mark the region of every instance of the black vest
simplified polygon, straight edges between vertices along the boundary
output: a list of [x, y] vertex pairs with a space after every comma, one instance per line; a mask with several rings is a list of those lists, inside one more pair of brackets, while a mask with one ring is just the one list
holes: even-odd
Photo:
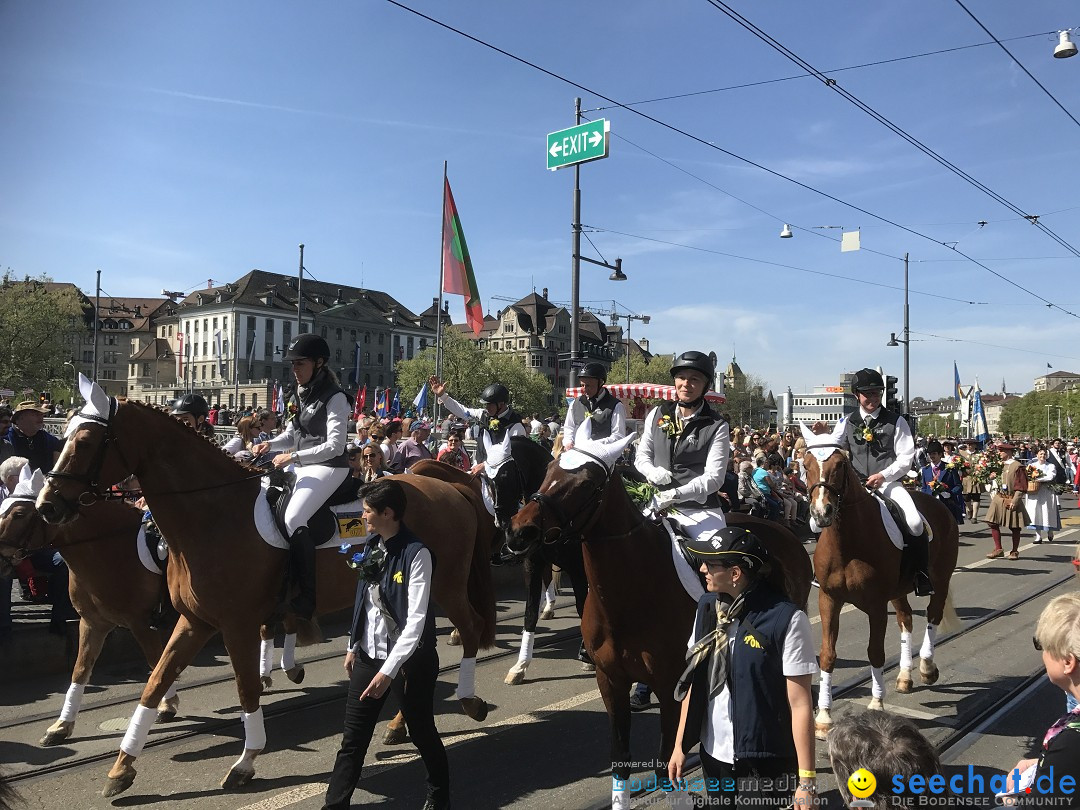
[[[724, 422], [711, 408], [707, 402], [703, 402], [701, 410], [685, 424], [682, 432], [674, 436], [665, 437], [669, 443], [671, 464], [672, 483], [665, 488], [673, 488], [683, 485], [704, 474], [706, 464], [711, 446]], [[677, 403], [665, 400], [659, 407], [661, 416], [669, 416], [673, 424], [677, 423], [676, 413]], [[720, 499], [717, 493], [711, 493], [700, 508], [720, 508]]]
[[[303, 389], [303, 394], [298, 392], [294, 399], [298, 409], [293, 418], [295, 429], [299, 436], [298, 446], [300, 450], [316, 446], [326, 441], [327, 435], [327, 414], [326, 407], [331, 398], [344, 391], [334, 383], [328, 373], [320, 371], [311, 385]], [[348, 467], [347, 448], [343, 447], [340, 456], [318, 463], [332, 467]]]
[[851, 463], [858, 476], [863, 480], [873, 474], [881, 472], [896, 460], [894, 445], [897, 431], [896, 426], [900, 416], [889, 411], [882, 406], [870, 429], [874, 437], [868, 442], [864, 436], [865, 424], [860, 412], [852, 415], [845, 423], [845, 435], [851, 455]]
[[[733, 750], [736, 760], [752, 758], [792, 758], [796, 756], [782, 655], [787, 630], [797, 607], [763, 581], [747, 594], [729, 661], [727, 683], [731, 698], [731, 716], [733, 728]], [[683, 751], [688, 753], [700, 740], [703, 723], [708, 721], [708, 658], [694, 672], [683, 742]], [[700, 639], [716, 628], [716, 594], [706, 592], [699, 601], [695, 622], [695, 639]]]
[[[426, 546], [402, 523], [399, 532], [388, 541], [384, 541], [386, 548], [385, 566], [380, 584], [382, 599], [396, 626], [396, 633], [390, 637], [389, 646], [393, 647], [408, 617], [408, 593], [411, 565], [417, 553]], [[367, 617], [364, 607], [364, 598], [368, 583], [361, 579], [358, 584], [349, 646], [356, 645], [362, 637]], [[434, 603], [430, 601], [420, 642], [410, 661], [417, 658], [421, 653], [435, 650], [435, 616], [432, 607]], [[431, 576], [433, 580], [436, 561], [434, 552], [429, 549], [432, 561]]]
[[477, 444], [476, 461], [481, 462], [487, 461], [488, 447], [502, 444], [507, 432], [514, 424], [522, 425], [522, 417], [516, 412], [511, 409], [506, 412], [504, 416], [493, 418], [496, 423], [496, 428], [489, 427], [493, 419], [485, 413], [480, 417], [480, 440]]
[[[595, 399], [591, 400], [583, 394], [575, 401], [581, 406], [581, 419], [578, 424], [582, 424], [586, 418], [591, 421], [591, 439], [596, 440], [607, 438], [611, 435], [613, 414], [618, 401], [605, 387]], [[587, 415], [591, 413], [591, 418]]]

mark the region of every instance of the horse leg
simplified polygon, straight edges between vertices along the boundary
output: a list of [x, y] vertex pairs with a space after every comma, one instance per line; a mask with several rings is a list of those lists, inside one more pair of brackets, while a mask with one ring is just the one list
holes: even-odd
[[297, 637], [295, 629], [290, 630], [287, 619], [280, 664], [281, 668], [291, 682], [298, 685], [303, 682], [306, 674], [303, 664], [297, 664], [295, 660], [295, 652]]
[[524, 626], [518, 660], [511, 668], [503, 681], [508, 685], [519, 685], [523, 682], [533, 655], [534, 636], [539, 616], [539, 605], [542, 580], [540, 560], [535, 559], [535, 554], [529, 554], [525, 559], [523, 567], [526, 591]]
[[383, 744], [388, 745], [396, 745], [405, 743], [408, 739], [407, 728], [403, 714], [399, 708], [397, 713], [388, 724], [383, 740]]
[[[658, 766], [655, 770], [658, 785], [664, 785], [668, 784], [667, 764], [670, 760], [674, 749], [681, 712], [681, 702], [674, 700], [673, 688], [657, 687], [656, 695], [660, 705], [661, 727], [661, 744], [658, 760]], [[674, 791], [668, 794], [671, 799], [672, 806], [680, 806], [676, 797], [686, 791], [679, 791], [678, 786], [672, 786]]]
[[[588, 591], [588, 581], [584, 567], [583, 554], [580, 543], [569, 547], [565, 547], [559, 559], [561, 571], [569, 575], [574, 593], [575, 603], [575, 608], [579, 618], [583, 617]], [[584, 637], [579, 655], [582, 665], [582, 670], [586, 672], [595, 672], [595, 667], [585, 648]]]
[[551, 564], [546, 564], [543, 568], [542, 572], [543, 596], [543, 603], [539, 618], [543, 620], [547, 620], [553, 618], [555, 614], [555, 608], [556, 596]]
[[[129, 629], [139, 645], [151, 670], [155, 667], [162, 654], [164, 646], [159, 631], [148, 623], [142, 624], [133, 621]], [[180, 703], [177, 683], [179, 672], [176, 679], [170, 684], [158, 705], [158, 712], [157, 723], [169, 722], [176, 718]]]
[[831, 728], [831, 713], [832, 696], [831, 679], [836, 657], [836, 641], [838, 636], [839, 618], [843, 603], [835, 600], [822, 588], [819, 592], [819, 615], [821, 619], [822, 641], [819, 657], [820, 669], [818, 712], [815, 718], [815, 734], [818, 739], [825, 740]]
[[[943, 607], [932, 604], [927, 608], [927, 624], [919, 655], [920, 659], [919, 670], [921, 682], [926, 685], [932, 685], [936, 683], [939, 677], [939, 671], [933, 659], [938, 629], [938, 624], [942, 619]], [[948, 596], [943, 593], [941, 600], [943, 605]], [[939, 599], [939, 595], [937, 591], [931, 601]], [[940, 592], [947, 589], [936, 589]]]
[[154, 707], [164, 696], [167, 690], [216, 630], [212, 627], [198, 620], [181, 614], [165, 649], [153, 670], [130, 722], [120, 747], [118, 758], [108, 773], [102, 795], [107, 798], [117, 795], [125, 791], [133, 784], [136, 774], [134, 763], [144, 747], [151, 726], [156, 719], [157, 711]]
[[629, 698], [630, 682], [625, 679], [621, 682], [614, 682], [603, 669], [596, 672], [597, 683], [608, 714], [611, 731], [612, 786], [612, 810], [629, 810], [631, 803], [630, 778], [632, 773], [630, 751], [630, 734], [631, 716]]
[[446, 604], [444, 599], [443, 607], [450, 621], [462, 629], [459, 637], [462, 648], [462, 658], [460, 662], [456, 694], [466, 715], [479, 722], [485, 720], [489, 711], [489, 705], [475, 693], [475, 678], [476, 656], [479, 648], [482, 619], [463, 594], [459, 594], [452, 602]]
[[234, 671], [245, 734], [245, 745], [243, 754], [231, 767], [220, 786], [226, 790], [242, 787], [250, 782], [255, 773], [254, 760], [266, 746], [266, 737], [262, 709], [260, 705], [261, 687], [259, 672], [259, 659], [254, 653], [256, 631], [240, 625], [223, 631], [223, 637]]
[[264, 624], [260, 626], [260, 680], [262, 691], [267, 693], [273, 686], [272, 676], [274, 652], [274, 633], [272, 627]]
[[901, 640], [900, 651], [899, 671], [896, 681], [896, 688], [899, 693], [910, 693], [912, 689], [911, 669], [912, 661], [910, 645], [912, 622], [912, 613], [910, 605], [906, 596], [902, 596], [892, 601], [896, 616], [896, 620], [899, 627]]
[[94, 625], [85, 617], [81, 617], [79, 628], [79, 645], [77, 659], [73, 670], [71, 683], [67, 691], [62, 709], [58, 719], [49, 727], [39, 743], [43, 746], [50, 746], [58, 744], [71, 736], [82, 699], [83, 693], [106, 638], [115, 625], [108, 623]]
[[870, 629], [867, 650], [867, 657], [871, 666], [872, 684], [872, 698], [868, 705], [869, 710], [884, 711], [884, 679], [883, 670], [885, 658], [885, 639], [887, 624], [887, 608], [883, 603], [879, 608], [868, 613]]

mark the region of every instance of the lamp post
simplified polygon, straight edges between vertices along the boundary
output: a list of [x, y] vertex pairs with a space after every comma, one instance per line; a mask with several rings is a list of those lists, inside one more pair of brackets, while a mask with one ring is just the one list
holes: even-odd
[[72, 368], [73, 376], [73, 384], [71, 405], [74, 406], [75, 402], [75, 397], [79, 394], [78, 383], [78, 372], [72, 360], [62, 362], [64, 366], [69, 366]]
[[1045, 405], [1047, 409], [1046, 436], [1047, 439], [1051, 438], [1050, 427], [1050, 413], [1051, 409], [1057, 409], [1057, 416], [1058, 428], [1057, 435], [1060, 436], [1061, 430], [1061, 406], [1049, 404]]
[[636, 315], [629, 313], [617, 317], [625, 317], [627, 321], [626, 346], [626, 383], [630, 384], [630, 348], [631, 322], [634, 320], [639, 320], [645, 325], [649, 324], [651, 319], [649, 315]]
[[886, 345], [892, 347], [903, 344], [903, 374], [904, 396], [904, 409], [908, 410], [910, 406], [910, 391], [909, 384], [910, 380], [909, 349], [910, 339], [909, 316], [909, 289], [908, 285], [909, 271], [909, 254], [905, 252], [904, 261], [904, 297], [903, 320], [903, 339], [898, 339], [895, 333], [891, 333], [890, 340]]

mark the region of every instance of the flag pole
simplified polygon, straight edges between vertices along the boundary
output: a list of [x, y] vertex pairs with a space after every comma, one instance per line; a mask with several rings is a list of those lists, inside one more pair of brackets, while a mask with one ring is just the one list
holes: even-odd
[[[436, 356], [435, 373], [441, 380], [443, 355], [442, 338], [442, 321], [444, 277], [444, 252], [446, 219], [445, 214], [447, 175], [447, 161], [444, 160], [443, 184], [440, 191], [441, 209], [441, 218], [439, 260], [438, 301], [436, 315]], [[441, 414], [441, 406], [437, 399], [432, 407], [433, 419], [437, 422]]]

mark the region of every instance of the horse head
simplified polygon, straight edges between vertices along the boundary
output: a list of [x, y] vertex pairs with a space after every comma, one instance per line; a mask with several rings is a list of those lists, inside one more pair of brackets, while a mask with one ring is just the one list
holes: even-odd
[[811, 515], [818, 526], [824, 528], [830, 526], [836, 519], [847, 484], [850, 466], [840, 444], [845, 422], [841, 419], [831, 433], [815, 433], [801, 424], [802, 434], [807, 446], [803, 458]]
[[48, 545], [46, 526], [35, 511], [34, 503], [45, 482], [40, 470], [30, 471], [29, 465], [24, 465], [18, 483], [10, 494], [0, 505], [0, 577], [10, 577], [14, 567], [32, 552]]
[[50, 524], [62, 524], [78, 518], [79, 506], [86, 506], [106, 497], [105, 489], [117, 483], [135, 471], [120, 450], [116, 428], [116, 417], [119, 407], [118, 403], [96, 384], [80, 374], [80, 391], [87, 404], [69, 419], [65, 429], [65, 446], [53, 469], [45, 475], [46, 481], [37, 498], [37, 508], [42, 517]]
[[611, 479], [615, 463], [637, 434], [632, 434], [616, 442], [606, 444], [598, 442], [585, 441], [562, 453], [556, 461], [548, 466], [546, 474], [537, 491], [511, 521], [507, 546], [515, 555], [524, 556], [536, 549], [542, 543], [568, 542], [579, 538], [591, 526], [599, 512], [604, 490]]

